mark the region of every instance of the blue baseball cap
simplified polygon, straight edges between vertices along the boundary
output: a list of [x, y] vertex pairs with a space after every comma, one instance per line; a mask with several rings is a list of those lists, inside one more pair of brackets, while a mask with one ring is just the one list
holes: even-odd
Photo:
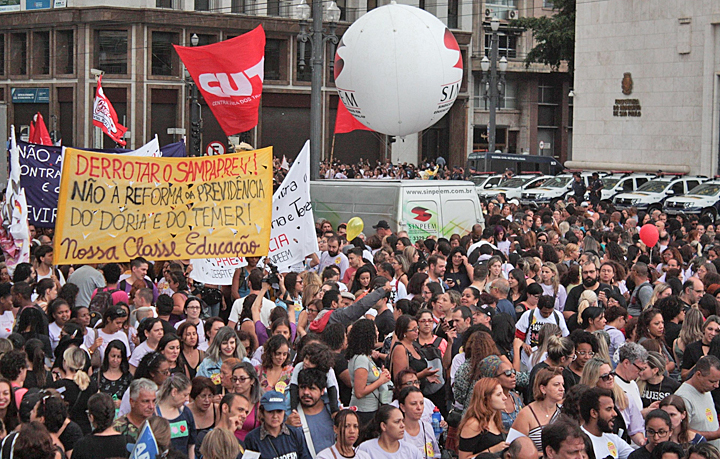
[[261, 401], [261, 405], [264, 409], [266, 411], [286, 410], [285, 396], [283, 393], [273, 390], [272, 390], [265, 393], [262, 397]]

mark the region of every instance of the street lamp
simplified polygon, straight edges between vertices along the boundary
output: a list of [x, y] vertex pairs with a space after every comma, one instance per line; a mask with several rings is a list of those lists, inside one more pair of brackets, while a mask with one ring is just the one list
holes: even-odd
[[[201, 131], [202, 127], [201, 108], [199, 101], [198, 88], [190, 76], [188, 71], [185, 68], [186, 78], [186, 83], [190, 88], [191, 92], [190, 99], [190, 120], [191, 124], [190, 139], [190, 156], [201, 156]], [[190, 42], [193, 47], [198, 46], [199, 42], [199, 38], [197, 34], [193, 34], [191, 37]]]
[[[481, 67], [483, 75], [482, 85], [483, 97], [487, 102], [489, 99], [489, 120], [487, 129], [488, 139], [488, 151], [485, 156], [484, 166], [486, 173], [488, 169], [489, 155], [495, 151], [496, 137], [496, 113], [499, 97], [504, 96], [505, 88], [505, 74], [508, 64], [506, 57], [504, 56], [498, 61], [499, 36], [498, 33], [500, 22], [497, 17], [493, 17], [490, 22], [492, 35], [491, 35], [490, 58], [485, 55], [481, 61]], [[499, 68], [500, 74], [498, 79], [498, 70]]]
[[[312, 0], [312, 9], [305, 0], [301, 0], [295, 6], [295, 17], [300, 19], [300, 33], [296, 36], [299, 43], [299, 67], [302, 72], [305, 67], [305, 44], [310, 41], [312, 49], [311, 65], [312, 70], [311, 83], [311, 123], [310, 144], [311, 180], [317, 180], [319, 176], [320, 155], [322, 142], [322, 73], [324, 62], [323, 50], [325, 41], [329, 42], [331, 53], [330, 70], [333, 72], [335, 48], [338, 42], [338, 38], [335, 34], [336, 25], [340, 17], [341, 12], [335, 1], [330, 1], [325, 12], [326, 19], [329, 23], [329, 33], [325, 34], [323, 27], [323, 11], [322, 6], [323, 0]], [[308, 28], [309, 20], [312, 16], [312, 27]]]

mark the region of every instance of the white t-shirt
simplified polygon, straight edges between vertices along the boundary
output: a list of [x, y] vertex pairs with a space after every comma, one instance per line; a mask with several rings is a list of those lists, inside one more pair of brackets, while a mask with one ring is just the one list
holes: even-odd
[[147, 340], [138, 345], [132, 353], [132, 355], [129, 360], [129, 364], [136, 368], [138, 367], [140, 362], [145, 355], [154, 351], [154, 350], [149, 347]]
[[[43, 275], [37, 274], [37, 282], [38, 282], [43, 279], [50, 278], [51, 278], [55, 271], [56, 267], [52, 267], [48, 273], [49, 274]], [[61, 271], [57, 270], [58, 278], [58, 280], [61, 286], [64, 286], [66, 282], [64, 276]]]
[[403, 440], [399, 440], [399, 449], [394, 453], [388, 453], [378, 445], [378, 439], [371, 439], [360, 444], [357, 449], [368, 454], [374, 459], [424, 459], [424, 457], [415, 446]]
[[14, 326], [15, 318], [14, 314], [10, 311], [5, 311], [0, 317], [0, 338], [7, 338], [12, 332]]
[[643, 409], [643, 405], [642, 400], [637, 383], [633, 380], [627, 383], [623, 378], [616, 375], [614, 379], [616, 384], [622, 388], [629, 398], [631, 402], [641, 410]]
[[[206, 338], [204, 328], [204, 324], [202, 320], [200, 320], [198, 324], [196, 326], [198, 337], [198, 345], [204, 344], [206, 342]], [[186, 323], [186, 319], [176, 323], [175, 325], [176, 331], [185, 321]]]
[[[434, 434], [432, 431], [432, 415], [436, 406], [433, 402], [426, 398], [424, 398], [424, 404], [423, 413], [421, 417], [421, 421], [426, 421], [431, 427], [431, 432]], [[398, 408], [399, 408], [399, 400], [394, 400], [389, 404]]]
[[420, 420], [420, 428], [419, 433], [415, 436], [411, 436], [406, 429], [402, 440], [414, 446], [423, 458], [440, 458], [440, 450], [431, 424], [426, 421]]
[[344, 277], [345, 271], [349, 266], [348, 258], [342, 253], [338, 253], [335, 257], [330, 256], [328, 252], [322, 252], [320, 258], [319, 265], [318, 263], [317, 270], [318, 274], [322, 274], [322, 271], [328, 266], [332, 265], [336, 265], [340, 270], [340, 276], [341, 280]]
[[603, 433], [602, 436], [596, 436], [590, 433], [582, 426], [582, 430], [588, 435], [592, 442], [596, 458], [601, 459], [607, 459], [609, 456], [616, 459], [626, 459], [634, 450], [631, 446], [615, 434]]
[[121, 330], [111, 335], [108, 334], [102, 331], [102, 329], [96, 329], [97, 335], [98, 336], [103, 339], [103, 343], [101, 345], [97, 350], [101, 353], [100, 355], [104, 356], [107, 345], [112, 341], [117, 339], [121, 341], [125, 344], [127, 351], [127, 356], [130, 357], [131, 355], [131, 350], [127, 335]]
[[371, 459], [371, 456], [365, 452], [356, 449], [354, 457], [350, 458], [346, 458], [345, 456], [341, 455], [336, 446], [334, 445], [330, 447], [323, 450], [316, 455], [316, 459], [344, 459], [342, 458], [351, 459]]
[[48, 325], [49, 337], [50, 341], [52, 350], [54, 351], [58, 344], [60, 339], [61, 328], [55, 323], [57, 322], [53, 322]]
[[[260, 320], [266, 328], [270, 328], [270, 315], [272, 311], [276, 306], [275, 302], [263, 297], [260, 314]], [[240, 323], [239, 319], [243, 309], [243, 303], [246, 297], [244, 297], [236, 300], [233, 304], [228, 320], [230, 322]]]

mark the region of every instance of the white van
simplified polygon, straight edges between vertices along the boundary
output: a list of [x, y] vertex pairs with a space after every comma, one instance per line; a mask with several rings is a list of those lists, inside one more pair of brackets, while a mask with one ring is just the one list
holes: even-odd
[[485, 223], [474, 182], [466, 181], [430, 180], [391, 180], [359, 179], [311, 181], [311, 198], [315, 219], [322, 218], [331, 222], [336, 229], [339, 223], [346, 222], [353, 217], [360, 217], [364, 223], [364, 232], [368, 237], [376, 231], [371, 227], [377, 224], [379, 220], [386, 220], [394, 232], [406, 230], [412, 242], [432, 236], [449, 238], [454, 232], [462, 235], [471, 231], [474, 224]]

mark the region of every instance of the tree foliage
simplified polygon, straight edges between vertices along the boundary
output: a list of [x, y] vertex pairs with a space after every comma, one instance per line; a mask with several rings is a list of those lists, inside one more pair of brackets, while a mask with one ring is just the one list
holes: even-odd
[[576, 0], [553, 0], [555, 15], [548, 17], [527, 17], [512, 21], [511, 26], [518, 27], [532, 31], [536, 45], [527, 55], [525, 61], [527, 67], [534, 62], [549, 65], [553, 70], [557, 71], [564, 60], [568, 63], [569, 73], [573, 74], [574, 66], [575, 26], [576, 8]]

